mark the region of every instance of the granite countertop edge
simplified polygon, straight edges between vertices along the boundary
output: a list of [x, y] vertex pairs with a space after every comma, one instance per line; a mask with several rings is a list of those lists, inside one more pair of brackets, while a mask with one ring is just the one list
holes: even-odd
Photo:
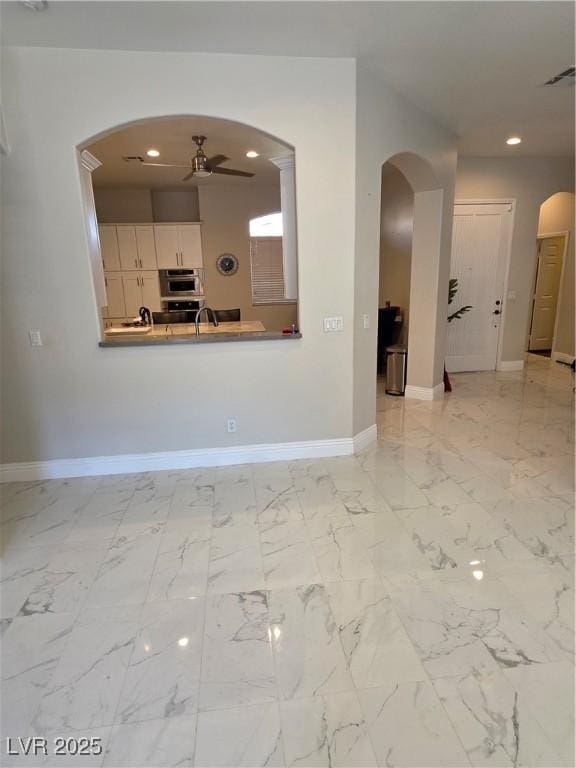
[[162, 346], [180, 344], [197, 344], [210, 343], [282, 340], [283, 341], [301, 339], [302, 333], [290, 334], [283, 334], [282, 332], [262, 331], [239, 333], [210, 333], [193, 336], [137, 336], [126, 338], [107, 339], [99, 342], [99, 347], [105, 348], [116, 347]]

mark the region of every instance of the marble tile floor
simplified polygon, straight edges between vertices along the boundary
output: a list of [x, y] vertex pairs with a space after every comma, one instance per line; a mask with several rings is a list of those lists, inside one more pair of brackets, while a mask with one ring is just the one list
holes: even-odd
[[[453, 375], [454, 392], [443, 402], [430, 403], [378, 396], [378, 442], [356, 457], [3, 485], [1, 506], [2, 766], [399, 766], [424, 768], [451, 766], [574, 766], [574, 656], [573, 377], [567, 368], [532, 355], [524, 372]], [[46, 737], [49, 755], [6, 755], [8, 735], [15, 750], [18, 737]], [[102, 754], [56, 756], [54, 738], [71, 738], [70, 744], [102, 744]]]

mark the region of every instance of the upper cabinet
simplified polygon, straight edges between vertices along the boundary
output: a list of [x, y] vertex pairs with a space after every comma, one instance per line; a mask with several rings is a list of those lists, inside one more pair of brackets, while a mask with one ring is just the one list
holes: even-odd
[[99, 224], [100, 244], [104, 271], [130, 271], [185, 268], [203, 268], [201, 224], [144, 224], [140, 225], [122, 224]]
[[153, 270], [157, 269], [157, 260], [155, 244], [154, 229], [152, 225], [135, 226], [135, 232], [138, 256], [140, 268], [146, 270]]
[[117, 270], [121, 269], [116, 225], [98, 225], [101, 253], [103, 264], [104, 271]]
[[116, 225], [121, 270], [157, 269], [154, 235], [154, 229], [152, 225]]
[[154, 226], [156, 252], [158, 268], [162, 269], [179, 268], [201, 268], [203, 264], [201, 234], [200, 224], [182, 224], [176, 225], [163, 224]]
[[203, 268], [203, 259], [201, 233], [201, 226], [198, 224], [188, 224], [178, 226], [179, 232], [181, 260], [181, 266], [188, 268]]
[[116, 226], [121, 268], [123, 270], [136, 270], [140, 268], [138, 257], [135, 228], [134, 226]]
[[159, 269], [177, 268], [181, 266], [179, 258], [180, 254], [178, 225], [155, 225], [154, 229], [157, 263]]

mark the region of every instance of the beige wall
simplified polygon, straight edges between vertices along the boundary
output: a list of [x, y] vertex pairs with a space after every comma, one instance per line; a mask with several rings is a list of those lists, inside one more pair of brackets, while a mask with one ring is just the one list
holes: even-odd
[[543, 235], [564, 232], [568, 232], [568, 240], [562, 280], [559, 293], [559, 301], [557, 311], [557, 325], [553, 351], [573, 358], [575, 354], [575, 205], [575, 194], [562, 192], [554, 195], [543, 203], [540, 209], [538, 229], [538, 235]]
[[[9, 133], [18, 139], [11, 154], [3, 159], [2, 201], [3, 211], [1, 415], [4, 463], [72, 458], [348, 438], [352, 436], [354, 269], [354, 209], [355, 71], [354, 60], [131, 51], [36, 48], [4, 48], [3, 105]], [[156, 116], [206, 114], [249, 124], [295, 147], [299, 269], [299, 319], [303, 339], [209, 344], [114, 348], [99, 348], [100, 329], [89, 256], [75, 147], [117, 126]], [[342, 314], [345, 328], [341, 333], [323, 333], [323, 318]], [[45, 346], [30, 347], [28, 330], [39, 329]], [[238, 432], [227, 433], [226, 419], [237, 418]], [[39, 160], [38, 147], [51, 149]]]
[[516, 199], [508, 288], [508, 292], [515, 292], [516, 299], [506, 298], [506, 309], [502, 331], [502, 361], [522, 361], [527, 347], [532, 293], [536, 264], [536, 242], [540, 205], [550, 196], [558, 191], [574, 191], [574, 171], [573, 160], [568, 158], [482, 158], [461, 157], [458, 161], [456, 184], [456, 199]]
[[178, 187], [174, 188], [166, 187], [155, 188], [151, 190], [152, 206], [154, 221], [161, 222], [200, 221], [198, 187], [190, 183], [186, 187]]
[[[280, 185], [262, 186], [249, 182], [244, 185], [214, 186], [204, 185], [199, 188], [206, 287], [206, 303], [214, 309], [240, 308], [243, 320], [260, 320], [268, 330], [278, 330], [297, 321], [297, 308], [295, 304], [284, 305], [252, 306], [251, 291], [249, 224], [250, 219], [280, 210]], [[219, 273], [216, 267], [217, 256], [226, 252], [234, 254], [239, 259], [239, 268], [235, 275], [224, 276]]]
[[133, 223], [154, 221], [153, 214], [151, 189], [119, 188], [95, 188], [94, 190], [94, 196], [97, 218], [99, 223], [111, 223], [126, 222]]
[[404, 319], [401, 340], [406, 342], [409, 319], [411, 259], [413, 227], [414, 194], [410, 185], [402, 173], [390, 163], [385, 163], [382, 172], [380, 246], [379, 301], [379, 307], [384, 307], [387, 301], [402, 308]]
[[199, 221], [198, 190], [196, 186], [191, 185], [186, 188], [180, 187], [176, 188], [162, 187], [153, 189], [141, 188], [120, 188], [94, 187], [94, 195], [97, 215], [99, 223], [140, 222], [170, 222]]

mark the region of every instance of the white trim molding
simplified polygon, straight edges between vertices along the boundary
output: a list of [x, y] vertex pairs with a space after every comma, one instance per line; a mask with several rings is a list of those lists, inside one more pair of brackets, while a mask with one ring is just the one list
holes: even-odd
[[375, 424], [358, 433], [353, 438], [353, 442], [354, 454], [360, 451], [377, 441], [377, 425]]
[[405, 388], [405, 396], [406, 398], [430, 401], [440, 400], [444, 398], [444, 383], [442, 382], [430, 388], [412, 385], [407, 385]]
[[95, 171], [99, 167], [102, 165], [101, 161], [88, 151], [88, 150], [84, 150], [80, 152], [80, 161], [82, 166], [91, 173]]
[[182, 469], [304, 459], [309, 459], [350, 455], [364, 448], [377, 439], [377, 429], [375, 424], [351, 438], [330, 439], [283, 443], [261, 444], [165, 452], [103, 456], [5, 464], [0, 466], [0, 483], [9, 482], [135, 473], [150, 471]]
[[565, 353], [553, 350], [552, 349], [551, 355], [551, 359], [556, 362], [564, 363], [568, 365], [572, 365], [576, 356]]
[[501, 360], [498, 365], [497, 370], [503, 372], [518, 371], [523, 370], [525, 365], [524, 360], [503, 361]]

